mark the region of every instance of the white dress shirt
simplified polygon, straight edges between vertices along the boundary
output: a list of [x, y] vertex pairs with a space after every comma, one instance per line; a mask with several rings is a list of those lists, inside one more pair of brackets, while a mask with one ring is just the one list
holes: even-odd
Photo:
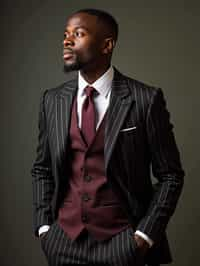
[[79, 72], [78, 75], [78, 87], [77, 100], [77, 104], [78, 124], [79, 128], [81, 128], [81, 124], [82, 106], [84, 101], [86, 97], [84, 90], [87, 85], [92, 86], [98, 93], [93, 99], [94, 101], [96, 114], [97, 118], [96, 119], [97, 123], [96, 125], [96, 129], [98, 128], [103, 118], [108, 106], [110, 98], [111, 90], [111, 86], [114, 74], [114, 72], [113, 67], [110, 67], [102, 76], [93, 83], [92, 84], [88, 84]]
[[[81, 122], [82, 106], [84, 101], [86, 97], [84, 90], [86, 86], [91, 86], [95, 88], [98, 92], [98, 93], [94, 98], [94, 102], [96, 111], [97, 119], [96, 129], [98, 128], [101, 122], [108, 107], [111, 93], [111, 85], [113, 80], [114, 74], [114, 70], [112, 66], [110, 66], [108, 70], [99, 78], [94, 82], [95, 83], [90, 84], [84, 79], [79, 70], [78, 75], [78, 82], [77, 103], [77, 107], [78, 125], [80, 129], [81, 127]], [[147, 235], [142, 232], [138, 230], [134, 233], [140, 236], [149, 243], [150, 246], [152, 246], [153, 242]], [[44, 232], [48, 231], [49, 227], [48, 225], [44, 225], [39, 228], [39, 235], [43, 233]]]

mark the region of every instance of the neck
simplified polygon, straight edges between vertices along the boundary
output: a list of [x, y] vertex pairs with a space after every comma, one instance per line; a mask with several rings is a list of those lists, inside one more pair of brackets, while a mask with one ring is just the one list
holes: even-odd
[[93, 68], [89, 70], [83, 70], [83, 68], [80, 72], [83, 78], [90, 84], [94, 83], [97, 79], [101, 77], [109, 68], [110, 67], [110, 63], [100, 68]]

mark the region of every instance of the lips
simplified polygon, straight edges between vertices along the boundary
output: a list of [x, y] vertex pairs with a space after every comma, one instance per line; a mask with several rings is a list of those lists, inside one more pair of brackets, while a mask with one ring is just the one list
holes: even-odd
[[72, 53], [65, 53], [63, 56], [64, 59], [69, 59], [74, 56], [73, 55]]
[[64, 50], [63, 54], [63, 58], [66, 59], [71, 59], [69, 58], [73, 57], [74, 53], [72, 51], [68, 50]]

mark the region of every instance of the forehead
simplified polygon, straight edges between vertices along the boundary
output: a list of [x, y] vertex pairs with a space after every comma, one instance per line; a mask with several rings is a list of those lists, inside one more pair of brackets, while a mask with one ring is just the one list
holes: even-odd
[[87, 30], [92, 32], [93, 31], [98, 31], [100, 23], [97, 23], [98, 18], [96, 16], [85, 13], [78, 13], [71, 16], [67, 19], [65, 30], [72, 30], [76, 28], [83, 28], [87, 29]]

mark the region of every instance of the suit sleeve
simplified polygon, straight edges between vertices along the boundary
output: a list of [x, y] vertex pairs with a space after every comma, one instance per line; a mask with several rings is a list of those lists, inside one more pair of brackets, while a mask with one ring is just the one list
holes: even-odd
[[39, 130], [38, 141], [36, 153], [36, 158], [34, 162], [31, 170], [33, 191], [33, 223], [34, 233], [38, 238], [38, 230], [40, 226], [45, 225], [51, 225], [52, 221], [51, 202], [54, 189], [54, 180], [52, 175], [51, 160], [48, 141], [46, 122], [45, 107], [45, 97], [48, 90], [45, 90], [40, 99], [38, 126]]
[[155, 242], [159, 241], [166, 228], [170, 218], [174, 212], [183, 187], [184, 179], [184, 172], [181, 165], [179, 152], [175, 140], [173, 132], [173, 126], [170, 121], [170, 115], [166, 107], [166, 102], [164, 98], [162, 90], [160, 89], [156, 89], [148, 109], [146, 123], [148, 141], [151, 154], [152, 170], [154, 176], [158, 181], [155, 186], [156, 188], [145, 216], [141, 219], [136, 229], [144, 233]]

